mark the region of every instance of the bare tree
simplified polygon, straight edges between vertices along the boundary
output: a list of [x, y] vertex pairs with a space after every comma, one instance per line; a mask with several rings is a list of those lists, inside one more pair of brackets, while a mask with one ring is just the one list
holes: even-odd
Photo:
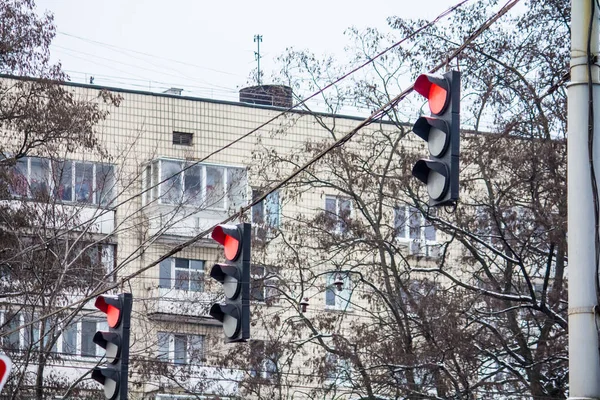
[[[405, 121], [415, 120], [414, 105], [400, 104], [377, 125], [373, 125], [330, 153], [300, 177], [288, 183], [283, 195], [288, 202], [298, 204], [316, 193], [323, 197], [321, 213], [286, 211], [278, 236], [270, 240], [263, 262], [277, 272], [278, 301], [288, 306], [267, 306], [258, 315], [275, 343], [283, 342], [275, 359], [300, 359], [318, 374], [299, 373], [294, 383], [305, 382], [310, 398], [346, 395], [362, 398], [566, 398], [568, 391], [566, 337], [566, 209], [565, 82], [567, 74], [569, 7], [565, 1], [530, 2], [527, 8], [507, 16], [467, 47], [456, 62], [463, 75], [462, 121], [473, 128], [463, 134], [461, 156], [461, 200], [455, 210], [429, 210], [425, 192], [410, 174], [414, 161], [425, 153]], [[481, 1], [457, 12], [448, 23], [427, 30], [375, 63], [363, 76], [326, 98], [332, 111], [349, 104], [377, 108], [398, 94], [401, 85], [440, 61], [494, 12], [497, 1]], [[256, 154], [257, 169], [267, 188], [345, 133], [334, 118], [314, 115], [315, 120], [326, 133], [323, 139], [302, 144], [291, 156], [272, 147]], [[324, 87], [333, 63], [302, 52], [290, 52], [283, 57], [283, 81], [301, 91], [301, 82], [313, 82], [314, 87]], [[399, 35], [381, 35], [376, 29], [348, 32], [356, 46], [349, 59], [362, 62], [413, 31], [421, 22], [389, 18], [390, 27]], [[265, 383], [248, 376], [245, 382], [253, 393], [265, 390], [287, 391], [292, 383], [275, 379]], [[308, 311], [303, 313], [299, 304], [305, 296], [310, 299]], [[322, 311], [323, 301], [336, 306]], [[291, 371], [281, 375], [291, 379]]]

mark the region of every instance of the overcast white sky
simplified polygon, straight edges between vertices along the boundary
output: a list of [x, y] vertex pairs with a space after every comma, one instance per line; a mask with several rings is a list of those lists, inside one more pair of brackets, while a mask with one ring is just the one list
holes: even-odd
[[288, 47], [310, 50], [316, 54], [329, 53], [343, 55], [344, 46], [348, 44], [343, 31], [352, 25], [358, 28], [373, 27], [385, 29], [387, 16], [397, 15], [403, 17], [432, 19], [459, 0], [371, 0], [367, 1], [347, 0], [305, 0], [294, 3], [270, 0], [221, 0], [217, 1], [195, 0], [37, 0], [38, 9], [51, 11], [55, 16], [58, 34], [51, 48], [54, 60], [60, 60], [74, 82], [89, 81], [89, 76], [93, 75], [98, 85], [158, 90], [174, 87], [184, 88], [184, 95], [235, 100], [237, 91], [246, 85], [250, 71], [256, 66], [254, 34], [263, 35], [261, 67], [268, 79], [275, 67], [274, 59]]

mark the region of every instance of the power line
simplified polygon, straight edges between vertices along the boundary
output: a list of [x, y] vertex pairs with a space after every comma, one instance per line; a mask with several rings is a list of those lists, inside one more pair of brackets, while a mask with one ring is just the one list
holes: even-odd
[[222, 74], [232, 76], [241, 77], [241, 75], [225, 71], [203, 66], [174, 59], [165, 57], [143, 52], [114, 45], [95, 40], [90, 39], [79, 36], [62, 31], [57, 31], [58, 34], [74, 38], [80, 40], [110, 48], [117, 49], [145, 56], [164, 60], [179, 64], [196, 68], [203, 69]]
[[[133, 64], [105, 57], [95, 54], [69, 48], [58, 45], [52, 45], [52, 47], [68, 52], [77, 53], [84, 55], [88, 57], [91, 57], [127, 66], [146, 71], [163, 74], [178, 78], [182, 78], [193, 81], [213, 86], [220, 89], [230, 89], [219, 85], [215, 85], [205, 81], [203, 81], [180, 72], [181, 71], [171, 70], [178, 74], [167, 72], [140, 66]], [[111, 65], [103, 64], [109, 68], [113, 68], [118, 71], [123, 72], [123, 71], [115, 68]], [[74, 56], [76, 55], [71, 54], [71, 56], [89, 61], [91, 61], [85, 58]]]
[[[181, 83], [175, 83], [162, 81], [151, 79], [127, 77], [113, 75], [99, 74], [93, 74], [88, 72], [72, 70], [64, 70], [64, 72], [83, 75], [87, 77], [91, 76], [103, 78], [106, 80], [125, 85], [135, 86], [148, 89], [148, 83], [155, 84], [164, 86], [157, 88], [163, 88], [167, 89], [180, 84]], [[186, 90], [189, 88], [198, 89], [199, 92], [203, 90], [230, 95], [237, 95], [239, 91], [235, 88], [198, 86], [186, 83], [185, 88], [186, 86], [185, 92], [195, 92], [192, 90]], [[122, 82], [123, 80], [127, 81], [138, 82], [137, 84], [128, 82]], [[143, 82], [147, 84], [140, 84]]]
[[[373, 62], [382, 56], [436, 23], [470, 0], [462, 0], [462, 1], [446, 10], [433, 20], [422, 26], [391, 46], [387, 48], [372, 58], [332, 82], [298, 103], [282, 111], [259, 126], [224, 146], [214, 151], [196, 162], [190, 163], [184, 168], [178, 171], [172, 175], [132, 196], [114, 205], [113, 208], [117, 208], [139, 197], [162, 184], [168, 181], [172, 178], [201, 163], [237, 143], [273, 122], [282, 116], [287, 114], [295, 108], [305, 103], [357, 71]], [[255, 201], [246, 207], [247, 209], [260, 202], [275, 189], [273, 189], [260, 199], [260, 201]], [[91, 221], [86, 221], [74, 226], [73, 229], [81, 228]], [[192, 244], [207, 234], [205, 233], [201, 236], [196, 236], [193, 240]], [[95, 217], [100, 217], [106, 214], [109, 210], [106, 210]], [[21, 255], [22, 251], [12, 256], [15, 257]], [[381, 109], [391, 104], [391, 102], [386, 103]], [[371, 116], [362, 122], [371, 121]], [[410, 88], [405, 91], [407, 95], [412, 89]], [[59, 234], [54, 238], [63, 236]], [[234, 218], [230, 217], [228, 221]], [[174, 252], [169, 255], [175, 254]]]
[[[413, 89], [412, 85], [383, 105], [344, 136], [336, 141], [277, 184], [271, 187], [261, 196], [240, 209], [239, 214], [235, 214], [216, 224], [188, 240], [174, 247], [158, 259], [102, 289], [97, 290], [91, 294], [79, 300], [7, 332], [0, 336], [6, 336], [18, 330], [58, 314], [73, 307], [87, 302], [100, 295], [117, 288], [158, 264], [162, 261], [183, 250], [204, 237], [217, 226], [231, 221], [265, 199], [271, 193], [286, 184], [334, 149], [341, 146], [350, 140], [359, 130], [382, 117], [388, 109], [392, 108], [405, 98]], [[303, 100], [281, 112], [256, 128], [217, 150], [213, 151], [203, 158], [178, 172], [174, 176], [200, 163], [234, 145], [297, 107], [306, 103], [306, 101], [316, 96], [362, 68], [372, 63], [378, 58], [420, 33], [470, 0], [464, 0], [442, 13], [435, 19], [421, 27], [367, 61]], [[504, 6], [477, 29], [443, 62], [432, 68], [429, 72], [434, 73], [443, 68], [488, 28], [521, 0], [509, 0]], [[170, 177], [119, 203], [117, 207], [138, 197], [160, 184], [169, 180]]]

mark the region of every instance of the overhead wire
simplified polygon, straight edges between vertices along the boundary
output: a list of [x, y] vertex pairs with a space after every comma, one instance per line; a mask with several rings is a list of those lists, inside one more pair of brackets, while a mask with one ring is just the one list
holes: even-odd
[[[441, 20], [443, 18], [466, 3], [471, 0], [463, 0], [444, 11], [433, 20], [421, 26], [402, 39], [353, 69], [317, 91], [308, 97], [280, 112], [258, 126], [243, 135], [203, 157], [193, 162], [186, 163], [185, 167], [171, 175], [156, 183], [147, 187], [141, 191], [132, 196], [112, 205], [112, 208], [117, 208], [137, 198], [167, 182], [174, 177], [179, 175], [238, 143], [283, 116], [288, 114], [296, 108], [304, 104], [357, 71], [365, 67], [395, 48]], [[373, 115], [378, 114], [380, 110], [385, 108], [392, 104], [392, 102], [388, 102], [362, 122], [366, 126], [371, 120]], [[249, 208], [263, 200], [269, 194], [276, 189], [264, 194], [259, 201], [254, 201], [245, 208]], [[92, 221], [88, 220], [75, 225], [72, 229], [84, 227]], [[412, 85], [400, 95], [395, 98], [398, 99], [403, 95], [407, 95], [412, 89]], [[94, 217], [97, 218], [106, 215], [107, 210]], [[436, 71], [444, 65], [440, 65], [434, 69]], [[21, 255], [22, 252], [18, 252], [14, 257]], [[354, 129], [352, 135], [359, 129]], [[334, 144], [335, 147], [343, 143]], [[234, 215], [228, 219], [229, 220], [233, 219]]]
[[110, 44], [103, 42], [79, 36], [62, 31], [57, 31], [58, 34], [74, 38], [91, 43], [97, 44], [105, 47], [117, 49], [153, 58], [162, 59], [171, 62], [186, 66], [194, 67], [195, 68], [208, 70], [213, 72], [220, 73], [225, 75], [241, 77], [241, 75], [221, 70], [203, 66], [166, 57], [156, 55], [115, 45]]
[[[95, 58], [135, 68], [141, 70], [157, 73], [174, 77], [179, 78], [184, 78], [190, 81], [195, 82], [201, 83], [206, 85], [213, 86], [220, 89], [230, 89], [225, 87], [207, 82], [188, 75], [175, 70], [169, 69], [171, 71], [176, 72], [176, 74], [171, 72], [162, 71], [155, 69], [135, 65], [127, 62], [116, 60], [91, 53], [78, 50], [72, 49], [58, 45], [50, 45], [54, 48], [64, 51], [74, 53], [78, 53], [86, 56]], [[82, 58], [85, 60], [90, 61], [89, 58]], [[120, 72], [124, 72], [121, 69]], [[73, 55], [71, 55], [71, 56], [78, 57]], [[112, 67], [112, 65], [108, 67]]]
[[[63, 71], [69, 74], [74, 74], [83, 75], [87, 77], [93, 76], [102, 78], [107, 81], [125, 85], [126, 85], [149, 89], [149, 84], [163, 85], [154, 87], [167, 89], [178, 86], [178, 83], [168, 82], [161, 80], [153, 80], [142, 78], [127, 77], [103, 74], [92, 74], [87, 72], [72, 70], [65, 70]], [[186, 83], [184, 91], [187, 92], [197, 92], [208, 91], [212, 93], [221, 93], [229, 95], [232, 99], [234, 94], [237, 101], [237, 96], [239, 92], [237, 88], [228, 88], [224, 87], [221, 89], [214, 87], [200, 86]], [[126, 81], [138, 82], [139, 83], [123, 82]], [[198, 90], [188, 90], [188, 88], [196, 89]]]
[[[92, 299], [109, 291], [117, 288], [170, 257], [193, 244], [207, 235], [217, 226], [231, 221], [265, 199], [271, 193], [279, 189], [322, 158], [334, 149], [341, 146], [347, 142], [361, 129], [385, 115], [387, 110], [394, 107], [413, 91], [413, 84], [376, 110], [368, 117], [361, 122], [352, 130], [316, 155], [307, 162], [278, 183], [267, 190], [259, 197], [240, 209], [239, 213], [234, 214], [191, 238], [175, 246], [156, 260], [141, 268], [121, 278], [115, 282], [84, 297], [34, 320], [28, 322], [18, 327], [3, 333], [0, 337], [6, 336], [23, 328], [51, 317], [80, 304], [86, 303]], [[281, 112], [256, 128], [243, 135], [239, 138], [210, 153], [201, 160], [196, 162], [195, 165], [230, 147], [309, 100], [357, 71], [373, 62], [378, 58], [415, 36], [470, 0], [463, 0], [442, 13], [435, 19], [424, 25], [367, 61], [305, 99]], [[464, 40], [462, 44], [443, 61], [431, 69], [429, 73], [434, 73], [445, 67], [449, 61], [453, 60], [470, 44], [495, 22], [513, 8], [521, 0], [509, 0], [502, 8], [489, 18], [476, 30]], [[121, 205], [138, 197], [152, 189], [148, 188], [118, 204]], [[156, 185], [168, 181], [170, 177]]]

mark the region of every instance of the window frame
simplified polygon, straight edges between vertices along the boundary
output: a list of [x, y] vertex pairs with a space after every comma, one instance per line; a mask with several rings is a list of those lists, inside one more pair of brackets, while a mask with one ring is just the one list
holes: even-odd
[[[202, 293], [205, 291], [205, 278], [206, 260], [193, 259], [178, 257], [169, 257], [159, 263], [159, 289], [175, 290], [183, 292]], [[184, 289], [178, 286], [178, 280], [177, 273], [185, 270], [188, 271], [187, 289]], [[188, 265], [188, 269], [182, 268], [177, 266], [177, 260], [183, 261], [187, 261]], [[192, 263], [202, 263], [202, 269], [192, 269]], [[166, 270], [167, 264], [169, 264], [169, 278], [163, 276], [162, 272]], [[191, 289], [194, 282], [198, 285], [199, 289], [195, 290]], [[199, 275], [197, 282], [192, 279], [193, 275]], [[169, 286], [164, 286], [165, 280], [169, 280]]]
[[[67, 204], [87, 204], [102, 207], [109, 207], [115, 199], [114, 189], [116, 185], [115, 166], [111, 164], [79, 160], [54, 160], [42, 157], [27, 156], [18, 159], [12, 170], [12, 175], [10, 179], [9, 192], [17, 198], [37, 199], [32, 189], [40, 183], [46, 187], [41, 192], [43, 196], [47, 196]], [[88, 190], [90, 199], [85, 201], [77, 199], [77, 165], [87, 166], [91, 167], [91, 177], [92, 181]], [[63, 170], [67, 164], [70, 171], [70, 178], [64, 184], [70, 181], [68, 198], [60, 191], [63, 184]], [[109, 184], [108, 191], [103, 187], [99, 188], [99, 168], [109, 167], [109, 172], [105, 176], [104, 182]], [[16, 190], [12, 187], [16, 176], [21, 176], [23, 188]], [[33, 164], [38, 162], [47, 166], [41, 168], [41, 173], [34, 172]], [[25, 165], [25, 171], [15, 172], [19, 167]]]
[[[199, 163], [184, 160], [167, 158], [157, 158], [146, 164], [142, 175], [142, 184], [144, 192], [143, 205], [154, 203], [169, 206], [200, 207], [210, 210], [224, 211], [245, 203], [247, 180], [247, 168], [243, 167], [217, 164]], [[210, 200], [210, 195], [208, 187], [208, 170], [212, 168], [221, 170], [221, 179], [222, 193], [218, 196], [222, 196], [222, 200], [207, 204]], [[191, 197], [186, 184], [186, 176], [199, 171], [198, 186], [198, 191]], [[237, 199], [233, 193], [235, 183], [230, 182], [234, 173], [240, 173], [239, 186], [243, 187], [241, 199]], [[165, 163], [178, 164], [179, 172], [173, 174], [169, 179], [165, 179], [164, 174]], [[172, 178], [177, 178], [172, 181], [177, 183], [177, 193], [167, 196], [167, 186]]]
[[258, 377], [269, 380], [273, 379], [278, 373], [278, 363], [279, 357], [277, 357], [277, 353], [274, 351], [267, 352], [267, 342], [264, 340], [258, 340], [254, 339], [250, 341], [251, 360], [255, 359], [261, 361], [256, 366], [260, 368], [259, 370], [251, 369], [250, 372], [251, 376]]
[[[252, 302], [263, 304], [271, 303], [277, 299], [277, 278], [270, 267], [263, 265], [259, 265], [251, 264], [251, 277], [250, 298]], [[256, 296], [257, 290], [260, 290], [260, 296]], [[262, 272], [258, 272], [256, 271], [262, 268]]]
[[[429, 222], [418, 208], [408, 205], [400, 205], [393, 208], [393, 219], [394, 237], [397, 241], [407, 244], [412, 255], [423, 256], [434, 258], [439, 258], [439, 243], [437, 239], [438, 233], [434, 225]], [[428, 238], [428, 232], [433, 232], [434, 239]], [[399, 213], [402, 209], [403, 219], [399, 218]], [[417, 236], [412, 232], [418, 231]], [[418, 215], [418, 220], [413, 217]]]
[[[107, 321], [101, 318], [89, 317], [84, 317], [72, 321], [67, 325], [62, 326], [57, 323], [54, 328], [58, 333], [56, 340], [50, 352], [54, 353], [62, 357], [68, 357], [81, 360], [100, 357], [104, 356], [105, 350], [93, 343], [92, 339], [96, 331], [100, 330], [107, 331], [108, 327]], [[1, 346], [3, 351], [21, 351], [28, 348], [31, 344], [34, 348], [39, 348], [40, 345], [45, 345], [49, 331], [45, 331], [45, 336], [40, 338], [43, 321], [39, 321], [33, 329], [33, 342], [28, 342], [30, 333], [24, 327], [13, 333], [13, 340], [18, 334], [19, 342], [16, 347], [7, 347], [6, 341], [10, 340], [10, 336], [4, 337]], [[16, 326], [23, 326], [28, 319], [28, 313], [18, 312], [14, 314], [18, 319], [15, 323]], [[83, 326], [84, 322], [87, 323], [93, 322], [95, 325], [94, 330], [90, 332], [91, 336], [85, 337]], [[66, 352], [66, 334], [67, 330], [73, 342], [73, 348]], [[0, 310], [0, 321], [3, 325], [7, 314], [11, 314], [10, 310]], [[84, 342], [85, 346], [94, 346], [94, 354], [84, 354]]]
[[177, 131], [173, 131], [172, 134], [172, 144], [174, 145], [190, 147], [193, 146], [193, 142], [194, 134], [190, 132]]
[[[342, 311], [352, 311], [352, 298], [353, 290], [351, 278], [349, 273], [339, 272], [330, 272], [325, 275], [326, 279], [325, 292], [325, 310]], [[342, 290], [339, 292], [334, 284], [337, 275], [341, 276], [343, 281]], [[330, 295], [334, 300], [333, 304], [329, 304]]]
[[[157, 333], [157, 359], [166, 362], [176, 365], [189, 365], [193, 352], [198, 351], [197, 348], [199, 342], [200, 344], [200, 356], [197, 358], [198, 364], [204, 364], [206, 340], [206, 335], [172, 332], [158, 331]], [[177, 340], [181, 344], [182, 337], [185, 341], [185, 350], [184, 359], [177, 358]], [[165, 343], [168, 347], [166, 354], [164, 351]]]
[[[343, 211], [341, 207], [343, 202], [348, 202], [348, 218], [349, 220], [353, 219], [354, 215], [354, 206], [352, 198], [336, 195], [325, 195], [325, 207], [324, 209], [326, 218], [331, 220], [334, 228], [334, 232], [339, 234], [348, 232], [349, 229], [348, 226], [343, 219], [341, 215]], [[335, 201], [335, 212], [328, 209], [328, 201]]]
[[326, 372], [324, 382], [327, 385], [333, 385], [346, 386], [351, 382], [346, 376], [351, 374], [352, 367], [350, 361], [341, 357], [335, 353], [327, 352], [325, 356], [324, 362], [332, 366], [331, 370]]
[[[281, 200], [280, 191], [276, 190], [268, 194], [264, 200], [252, 206], [251, 210], [250, 219], [253, 226], [261, 226], [268, 231], [279, 228], [281, 223]], [[262, 196], [262, 191], [253, 187], [252, 192], [252, 200], [255, 201], [258, 197]]]

